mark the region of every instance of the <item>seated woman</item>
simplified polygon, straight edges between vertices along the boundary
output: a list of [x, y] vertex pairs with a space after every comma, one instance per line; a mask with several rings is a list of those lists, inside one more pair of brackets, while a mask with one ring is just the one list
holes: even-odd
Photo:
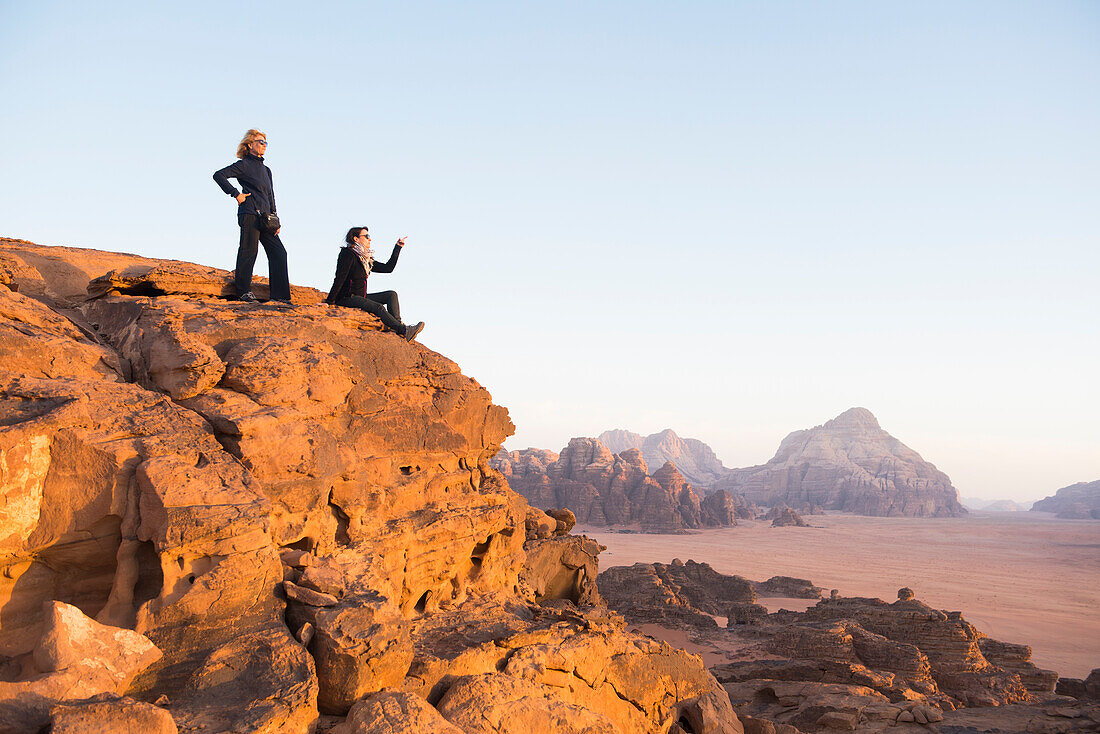
[[368, 227], [351, 227], [345, 237], [346, 245], [340, 249], [334, 282], [326, 299], [326, 303], [365, 310], [377, 316], [386, 328], [411, 341], [424, 329], [424, 322], [406, 326], [401, 320], [398, 296], [393, 290], [367, 294], [367, 280], [371, 272], [388, 273], [394, 270], [401, 250], [405, 244], [404, 238], [398, 239], [388, 261], [381, 263], [374, 259]]

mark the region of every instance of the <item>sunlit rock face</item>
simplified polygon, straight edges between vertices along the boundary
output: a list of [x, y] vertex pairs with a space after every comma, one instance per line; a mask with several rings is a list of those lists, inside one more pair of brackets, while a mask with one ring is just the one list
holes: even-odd
[[749, 501], [768, 506], [784, 504], [802, 513], [818, 507], [874, 516], [951, 517], [967, 514], [948, 476], [881, 428], [873, 415], [864, 408], [853, 408], [821, 426], [793, 432], [783, 440], [775, 456], [765, 465], [733, 470], [713, 487], [745, 495]]
[[[0, 239], [0, 514], [0, 656], [13, 685], [37, 673], [32, 660], [46, 629], [45, 602], [56, 599], [101, 622], [141, 634], [163, 653], [118, 692], [148, 704], [167, 694], [180, 731], [309, 732], [322, 713], [342, 718], [357, 702], [385, 689], [410, 690], [434, 707], [461, 675], [519, 677], [543, 696], [609, 720], [618, 731], [665, 731], [679, 716], [696, 716], [698, 732], [742, 731], [719, 686], [696, 659], [645, 641], [599, 611], [595, 586], [597, 544], [567, 536], [571, 516], [536, 514], [488, 462], [513, 429], [506, 411], [451, 361], [423, 346], [384, 332], [375, 316], [322, 304], [319, 291], [294, 288], [294, 308], [223, 300], [231, 273], [189, 264]], [[478, 691], [511, 690], [508, 679], [472, 680], [450, 700], [481, 701], [498, 716], [518, 715], [527, 698], [488, 701]], [[613, 682], [588, 675], [601, 654], [629, 664]], [[582, 671], [587, 688], [561, 692], [557, 676], [561, 670]], [[631, 671], [656, 665], [664, 671], [660, 684], [643, 685]], [[146, 715], [124, 701], [109, 704], [118, 717]], [[616, 691], [646, 710], [621, 720], [627, 707]], [[468, 715], [465, 704], [440, 710], [444, 718]], [[527, 542], [539, 563], [527, 565]]]

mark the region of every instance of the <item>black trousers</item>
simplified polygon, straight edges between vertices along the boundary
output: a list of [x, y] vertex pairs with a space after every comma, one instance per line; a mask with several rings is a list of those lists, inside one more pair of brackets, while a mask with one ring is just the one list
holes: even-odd
[[286, 250], [278, 236], [272, 233], [262, 232], [257, 228], [257, 216], [252, 214], [240, 214], [238, 218], [240, 227], [240, 240], [235, 269], [235, 286], [238, 296], [251, 291], [253, 271], [258, 251], [258, 245], [262, 244], [268, 260], [270, 287], [270, 298], [277, 300], [290, 300], [290, 287], [289, 283]]
[[338, 305], [348, 307], [357, 308], [373, 314], [381, 320], [386, 328], [404, 336], [405, 328], [400, 319], [400, 308], [397, 294], [393, 290], [375, 293], [368, 293], [366, 297], [356, 296], [350, 296], [341, 300]]

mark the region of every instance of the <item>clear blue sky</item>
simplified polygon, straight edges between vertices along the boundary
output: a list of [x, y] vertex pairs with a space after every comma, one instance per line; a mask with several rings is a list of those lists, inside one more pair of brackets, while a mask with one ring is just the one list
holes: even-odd
[[189, 260], [231, 269], [236, 246], [235, 205], [211, 180], [249, 126], [266, 131], [293, 282], [327, 290], [341, 236], [353, 223], [370, 225], [378, 248], [405, 234], [410, 240], [396, 273], [371, 282], [400, 291], [406, 317], [429, 322], [422, 342], [454, 359], [510, 409], [518, 433], [507, 446], [559, 449], [571, 437], [619, 427], [647, 433], [667, 427], [710, 443], [730, 467], [764, 462], [788, 431], [818, 424], [855, 405], [872, 409], [884, 427], [947, 472], [964, 495], [1034, 499], [1068, 483], [1100, 479], [1100, 2], [318, 3], [69, 3], [0, 1], [0, 235]]

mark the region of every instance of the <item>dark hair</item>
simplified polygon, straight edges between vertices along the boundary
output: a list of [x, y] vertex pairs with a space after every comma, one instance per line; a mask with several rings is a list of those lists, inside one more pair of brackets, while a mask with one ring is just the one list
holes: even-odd
[[348, 245], [354, 244], [353, 243], [354, 238], [358, 236], [361, 231], [366, 230], [369, 232], [368, 228], [364, 226], [357, 226], [349, 229], [346, 235], [345, 240]]

